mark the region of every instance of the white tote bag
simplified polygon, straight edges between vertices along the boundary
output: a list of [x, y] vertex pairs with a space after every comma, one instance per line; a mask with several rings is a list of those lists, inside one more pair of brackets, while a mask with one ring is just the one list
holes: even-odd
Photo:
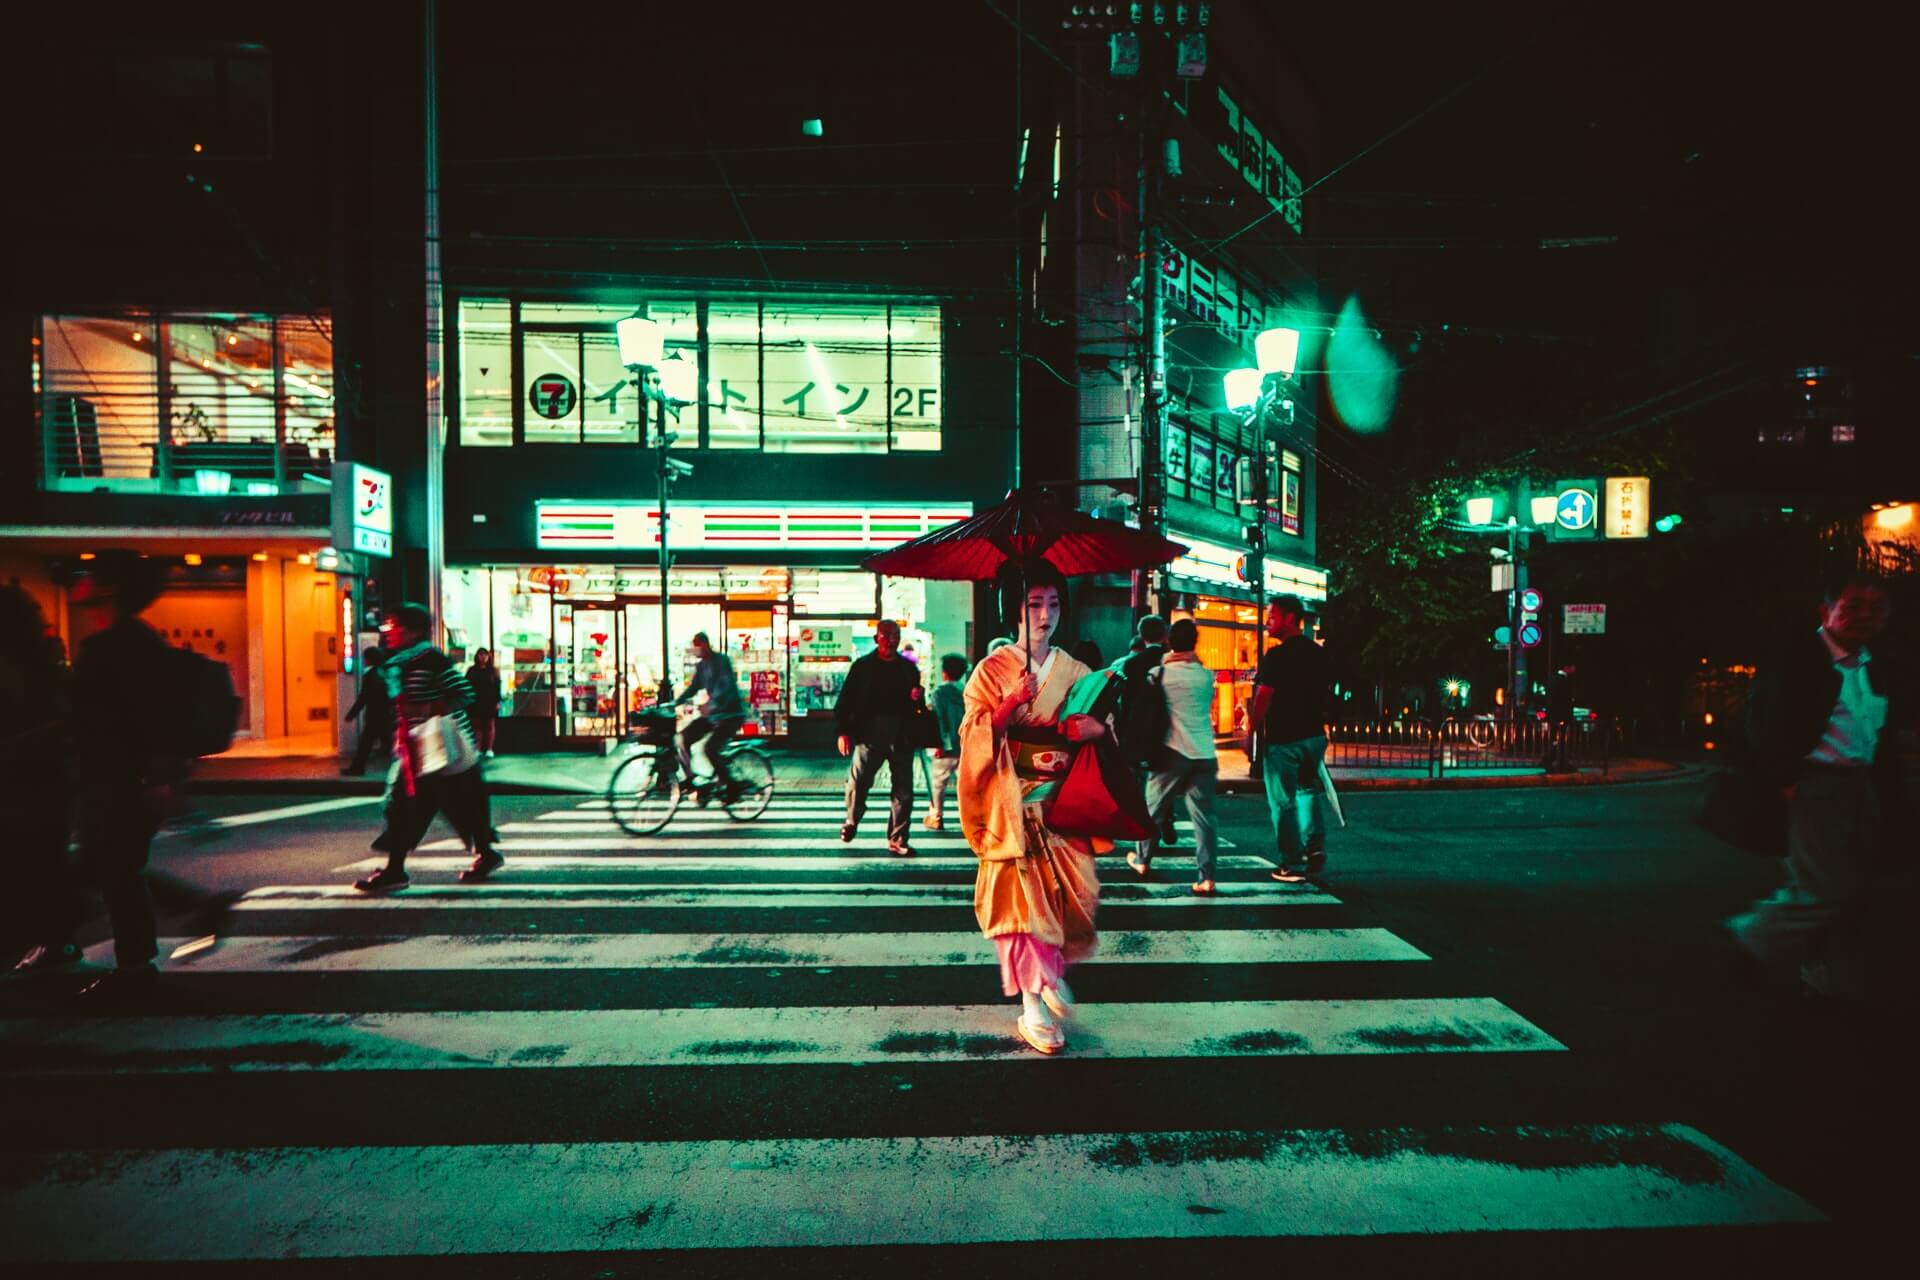
[[415, 777], [451, 776], [466, 772], [475, 766], [481, 758], [475, 742], [457, 719], [447, 715], [438, 715], [409, 726], [409, 739]]

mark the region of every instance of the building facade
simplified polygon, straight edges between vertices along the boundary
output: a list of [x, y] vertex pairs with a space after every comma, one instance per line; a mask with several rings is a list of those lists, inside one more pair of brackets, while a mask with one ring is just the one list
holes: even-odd
[[[1038, 301], [1035, 346], [1053, 365], [1023, 383], [1041, 413], [1071, 417], [1077, 428], [1070, 441], [1027, 436], [1028, 470], [1069, 487], [1086, 510], [1136, 521], [1157, 506], [1165, 533], [1191, 550], [1148, 581], [1145, 602], [1121, 580], [1089, 585], [1078, 608], [1080, 628], [1106, 653], [1124, 652], [1139, 604], [1200, 624], [1200, 657], [1219, 674], [1214, 721], [1222, 734], [1243, 732], [1261, 641], [1258, 600], [1283, 593], [1322, 602], [1329, 584], [1317, 554], [1318, 468], [1326, 319], [1305, 234], [1302, 175], [1313, 170], [1314, 119], [1311, 101], [1289, 61], [1297, 52], [1262, 25], [1274, 19], [1257, 5], [1063, 5], [1054, 31], [1072, 65], [1058, 76], [1033, 136], [1051, 141], [1051, 160], [1037, 169], [1032, 284]], [[1298, 369], [1255, 414], [1229, 409], [1222, 382], [1228, 370], [1253, 367], [1256, 336], [1274, 326], [1299, 331]], [[1255, 587], [1255, 525], [1266, 521], [1264, 594]], [[1264, 496], [1249, 485], [1262, 452], [1273, 460]], [[1157, 424], [1145, 421], [1157, 397], [1165, 403]], [[1164, 375], [1155, 371], [1157, 319]]]
[[45, 149], [46, 179], [21, 206], [20, 254], [5, 310], [5, 464], [0, 466], [0, 579], [33, 593], [71, 653], [103, 619], [68, 605], [73, 578], [105, 550], [128, 550], [165, 561], [172, 585], [147, 618], [173, 642], [225, 660], [243, 701], [238, 752], [329, 754], [345, 745], [340, 713], [355, 691], [361, 591], [354, 558], [332, 551], [332, 475], [365, 412], [366, 382], [344, 383], [341, 368], [371, 369], [376, 362], [349, 355], [337, 322], [343, 204], [355, 170], [380, 161], [381, 147], [347, 148], [352, 122], [326, 107], [339, 49], [290, 18], [231, 23], [156, 17], [81, 39], [56, 16], [30, 22], [20, 66], [45, 103], [58, 104], [59, 144]]

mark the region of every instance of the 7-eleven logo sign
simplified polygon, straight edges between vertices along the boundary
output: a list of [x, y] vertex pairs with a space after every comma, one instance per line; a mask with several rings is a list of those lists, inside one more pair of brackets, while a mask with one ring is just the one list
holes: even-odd
[[574, 383], [563, 375], [551, 373], [532, 379], [529, 394], [530, 405], [540, 417], [551, 420], [563, 419], [573, 414], [578, 398], [578, 393]]

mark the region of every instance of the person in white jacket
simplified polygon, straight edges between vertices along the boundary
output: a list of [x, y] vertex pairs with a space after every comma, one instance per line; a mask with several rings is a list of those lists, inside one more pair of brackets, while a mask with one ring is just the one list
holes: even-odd
[[1176, 800], [1183, 798], [1195, 833], [1195, 894], [1211, 895], [1216, 891], [1213, 876], [1216, 840], [1214, 805], [1217, 788], [1217, 762], [1212, 723], [1216, 677], [1194, 654], [1198, 638], [1197, 626], [1190, 618], [1173, 622], [1167, 633], [1168, 650], [1159, 668], [1147, 678], [1162, 689], [1168, 706], [1169, 724], [1164, 743], [1152, 762], [1146, 799], [1156, 832], [1128, 857], [1129, 865], [1142, 877], [1148, 876], [1164, 824]]

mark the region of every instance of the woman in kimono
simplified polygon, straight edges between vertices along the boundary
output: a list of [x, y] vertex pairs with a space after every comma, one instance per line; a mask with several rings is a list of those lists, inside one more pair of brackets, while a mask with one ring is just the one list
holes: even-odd
[[1100, 893], [1093, 855], [1109, 842], [1060, 835], [1046, 828], [1044, 803], [1068, 769], [1072, 743], [1101, 737], [1107, 726], [1090, 715], [1061, 715], [1069, 690], [1089, 669], [1050, 643], [1068, 600], [1065, 580], [1050, 564], [1035, 562], [1001, 575], [1001, 595], [1006, 621], [1016, 628], [1016, 641], [987, 654], [966, 684], [957, 779], [961, 822], [970, 846], [979, 859], [974, 906], [982, 932], [997, 945], [1004, 994], [1021, 996], [1024, 1006], [1015, 1026], [1024, 1040], [1040, 1053], [1057, 1054], [1066, 1044], [1060, 1022], [1072, 1016], [1073, 996], [1064, 979], [1065, 968], [1093, 954], [1097, 941], [1094, 919]]

